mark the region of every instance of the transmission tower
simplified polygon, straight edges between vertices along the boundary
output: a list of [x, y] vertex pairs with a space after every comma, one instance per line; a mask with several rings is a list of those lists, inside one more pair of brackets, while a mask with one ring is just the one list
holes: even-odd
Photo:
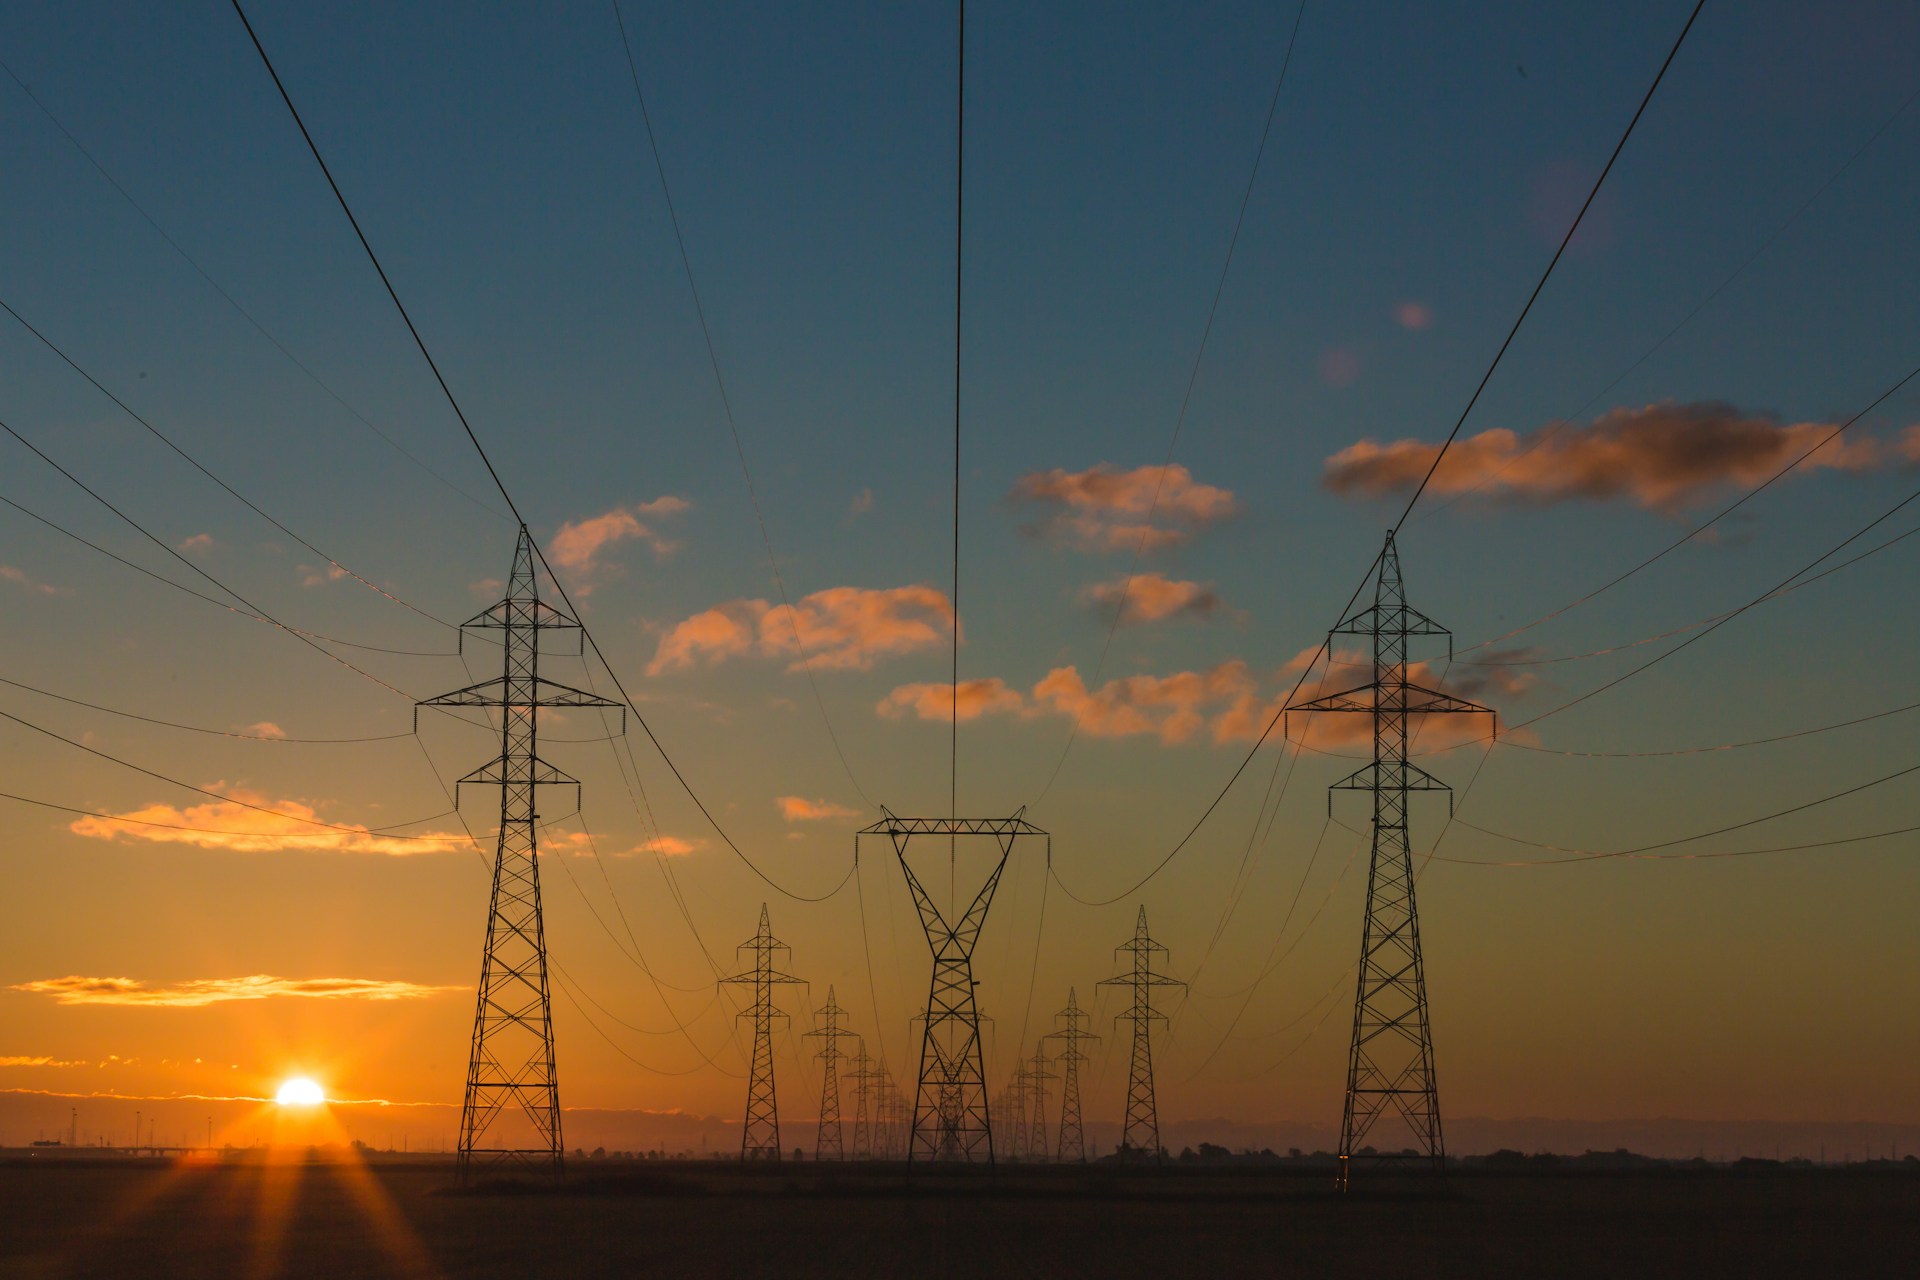
[[1128, 970], [1099, 984], [1129, 987], [1132, 999], [1128, 1009], [1116, 1015], [1116, 1021], [1125, 1020], [1132, 1023], [1132, 1054], [1127, 1103], [1120, 1154], [1122, 1158], [1161, 1158], [1151, 1052], [1151, 1023], [1166, 1020], [1165, 1015], [1152, 1006], [1151, 993], [1157, 987], [1185, 986], [1184, 982], [1153, 971], [1154, 956], [1167, 956], [1168, 950], [1149, 937], [1145, 908], [1139, 907], [1134, 937], [1116, 949], [1116, 954], [1131, 957]]
[[[818, 1011], [825, 1025], [804, 1034], [823, 1039], [823, 1048], [818, 1055], [824, 1063], [820, 1117], [817, 1133], [815, 1159], [843, 1161], [846, 1157], [843, 1141], [838, 1066], [840, 1060], [849, 1056], [839, 1046], [839, 1040], [852, 1035], [840, 1025], [847, 1011], [836, 1004], [834, 988], [830, 985], [827, 1003]], [[860, 1116], [857, 1102], [856, 1113], [856, 1155], [859, 1143]]]
[[519, 531], [506, 597], [461, 625], [462, 650], [467, 629], [495, 632], [503, 654], [502, 676], [420, 702], [420, 706], [489, 708], [500, 711], [500, 755], [456, 783], [456, 806], [466, 784], [497, 786], [500, 792], [499, 826], [487, 928], [457, 1148], [457, 1175], [464, 1182], [475, 1167], [506, 1163], [563, 1174], [564, 1156], [538, 862], [536, 795], [541, 786], [572, 785], [578, 794], [579, 782], [538, 756], [537, 713], [541, 707], [620, 708], [624, 705], [548, 680], [539, 674], [542, 632], [580, 629], [576, 620], [538, 599], [532, 541], [524, 524]]
[[876, 1097], [875, 1083], [882, 1077], [874, 1061], [865, 1049], [863, 1041], [860, 1052], [852, 1057], [853, 1069], [849, 1074], [855, 1085], [855, 1113], [852, 1158], [858, 1162], [875, 1159]]
[[1004, 1154], [1008, 1160], [1017, 1162], [1027, 1158], [1029, 1133], [1028, 1110], [1031, 1094], [1030, 1063], [1023, 1057], [1018, 1063], [1009, 1086], [1002, 1094], [1003, 1106], [1002, 1113], [1009, 1123], [1005, 1127], [1007, 1139], [1004, 1145]]
[[[1408, 829], [1409, 793], [1416, 791], [1448, 791], [1449, 787], [1407, 759], [1410, 717], [1440, 714], [1492, 713], [1487, 707], [1408, 681], [1408, 638], [1447, 636], [1451, 655], [1451, 634], [1406, 603], [1397, 550], [1390, 530], [1379, 562], [1374, 602], [1343, 619], [1331, 634], [1371, 637], [1374, 680], [1364, 685], [1293, 705], [1288, 711], [1368, 714], [1372, 719], [1374, 759], [1333, 788], [1372, 792], [1373, 815], [1371, 861], [1339, 1152], [1339, 1186], [1349, 1187], [1354, 1159], [1391, 1159], [1407, 1155], [1429, 1161], [1435, 1173], [1444, 1171], [1445, 1156], [1417, 915]], [[1387, 1153], [1362, 1145], [1378, 1121], [1390, 1112], [1398, 1116], [1415, 1146]]]
[[1029, 1063], [1027, 1077], [1031, 1094], [1027, 1104], [1028, 1133], [1024, 1144], [1028, 1159], [1038, 1162], [1049, 1160], [1048, 1139], [1046, 1121], [1047, 1081], [1058, 1077], [1048, 1072], [1043, 1037]]
[[1068, 1005], [1054, 1017], [1064, 1025], [1050, 1035], [1063, 1041], [1064, 1048], [1058, 1059], [1062, 1067], [1062, 1107], [1056, 1155], [1060, 1162], [1085, 1162], [1084, 1132], [1082, 1120], [1079, 1070], [1089, 1058], [1078, 1048], [1082, 1040], [1099, 1040], [1098, 1035], [1085, 1028], [1089, 1015], [1077, 1006], [1077, 992], [1070, 987]]
[[802, 980], [774, 968], [774, 952], [792, 950], [771, 935], [768, 909], [763, 902], [756, 935], [739, 946], [740, 951], [752, 950], [754, 957], [752, 969], [724, 978], [720, 982], [752, 987], [752, 1006], [737, 1016], [754, 1021], [754, 1042], [743, 1129], [741, 1160], [748, 1161], [766, 1160], [777, 1162], [782, 1160], [772, 1052], [772, 1022], [787, 1017], [773, 1005], [773, 987], [784, 984], [803, 984]]
[[[889, 836], [919, 913], [934, 962], [923, 1034], [921, 1062], [907, 1151], [907, 1160], [994, 1161], [994, 1154], [971, 958], [989, 907], [1015, 842], [1022, 836], [1049, 837], [1019, 814], [1001, 819], [901, 818], [882, 808], [883, 820], [856, 833], [856, 860], [861, 836]], [[907, 851], [913, 836], [948, 836], [950, 851], [961, 837], [992, 837], [1000, 852], [992, 870], [957, 922], [949, 922], [908, 862]]]

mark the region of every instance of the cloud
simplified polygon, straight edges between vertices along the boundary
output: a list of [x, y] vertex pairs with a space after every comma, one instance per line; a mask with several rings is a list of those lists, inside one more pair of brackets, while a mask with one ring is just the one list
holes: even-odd
[[1184, 743], [1205, 727], [1209, 716], [1252, 694], [1255, 686], [1244, 661], [1230, 659], [1205, 672], [1183, 671], [1166, 676], [1136, 675], [1112, 680], [1090, 693], [1076, 667], [1057, 667], [1033, 687], [1034, 706], [1071, 718], [1077, 717], [1080, 732], [1096, 738], [1154, 734], [1165, 744]]
[[1155, 571], [1120, 578], [1088, 587], [1082, 593], [1083, 599], [1108, 610], [1125, 601], [1123, 621], [1151, 622], [1177, 616], [1212, 617], [1221, 609], [1221, 602], [1213, 587], [1195, 582], [1169, 579]]
[[287, 737], [285, 731], [275, 723], [270, 721], [261, 721], [243, 727], [241, 732], [264, 738], [283, 739]]
[[0, 1068], [15, 1067], [31, 1067], [42, 1066], [61, 1067], [84, 1066], [86, 1062], [61, 1060], [46, 1056], [0, 1055]]
[[1009, 495], [1011, 501], [1043, 509], [1042, 519], [1024, 530], [1033, 535], [1057, 538], [1089, 551], [1135, 550], [1153, 551], [1189, 541], [1197, 531], [1231, 517], [1239, 509], [1232, 491], [1195, 481], [1186, 467], [1174, 463], [1162, 468], [1150, 465], [1123, 472], [1102, 462], [1086, 471], [1068, 472], [1058, 468], [1022, 476]]
[[578, 857], [592, 857], [597, 847], [602, 856], [620, 858], [648, 855], [668, 857], [688, 855], [705, 847], [705, 841], [690, 839], [664, 834], [649, 838], [636, 845], [625, 848], [607, 848], [599, 846], [585, 831], [563, 832], [547, 831], [539, 836], [540, 853], [550, 856], [566, 854]]
[[1317, 358], [1317, 367], [1321, 379], [1330, 386], [1343, 388], [1353, 385], [1360, 376], [1362, 364], [1358, 351], [1349, 346], [1330, 346], [1322, 349]]
[[645, 840], [632, 853], [646, 853], [664, 857], [686, 856], [704, 847], [705, 842], [701, 840], [691, 840], [663, 833]]
[[[293, 800], [271, 800], [264, 795], [237, 788], [227, 789], [216, 783], [211, 788], [233, 798], [180, 807], [155, 802], [111, 817], [83, 816], [69, 824], [69, 830], [84, 837], [115, 841], [185, 844], [201, 848], [241, 852], [322, 852], [408, 856], [462, 851], [471, 846], [466, 834], [424, 832], [414, 839], [401, 839], [349, 824], [350, 829], [312, 826], [309, 822], [319, 816], [312, 806]], [[260, 805], [274, 812], [263, 812], [248, 805]]]
[[1416, 331], [1427, 329], [1432, 323], [1433, 318], [1431, 309], [1426, 305], [1417, 301], [1407, 300], [1397, 304], [1394, 310], [1394, 319], [1404, 328]]
[[666, 558], [680, 545], [661, 537], [652, 526], [640, 519], [676, 515], [692, 507], [688, 500], [672, 495], [665, 496], [630, 507], [617, 507], [600, 515], [562, 524], [546, 547], [555, 565], [588, 575], [598, 567], [597, 559], [604, 550], [618, 543], [633, 540], [645, 541], [657, 558]]
[[[1544, 505], [1573, 499], [1629, 501], [1644, 508], [1671, 512], [1704, 499], [1725, 485], [1756, 485], [1833, 432], [1833, 423], [1786, 424], [1718, 402], [1663, 403], [1614, 410], [1585, 425], [1554, 424], [1525, 433], [1496, 428], [1458, 441], [1447, 453], [1429, 486], [1438, 495], [1482, 489], [1489, 498]], [[1341, 496], [1374, 497], [1413, 490], [1432, 465], [1440, 446], [1407, 438], [1386, 444], [1364, 439], [1326, 459], [1322, 484]], [[1920, 438], [1910, 429], [1894, 446], [1866, 437], [1842, 437], [1810, 456], [1800, 467], [1856, 471], [1920, 457]]]
[[210, 534], [200, 533], [189, 537], [177, 544], [175, 549], [184, 554], [197, 555], [210, 551], [215, 547], [216, 541]]
[[782, 796], [774, 798], [784, 820], [788, 823], [858, 817], [860, 811], [825, 800], [809, 800], [799, 796]]
[[[911, 715], [922, 720], [948, 722], [956, 712], [955, 686], [947, 683], [911, 683], [893, 689], [877, 706], [878, 713], [888, 718], [901, 718]], [[1019, 712], [1026, 708], [1022, 695], [998, 677], [963, 680], [957, 685], [957, 714], [960, 721], [973, 720], [985, 714]]]
[[0, 580], [14, 584], [36, 593], [49, 596], [61, 594], [61, 589], [34, 579], [24, 571], [9, 565], [0, 564]]
[[297, 565], [297, 571], [301, 576], [301, 586], [310, 588], [321, 586], [331, 582], [339, 581], [349, 576], [348, 571], [336, 563], [331, 563], [322, 568], [305, 565]]
[[286, 997], [386, 1001], [421, 999], [444, 992], [466, 990], [457, 986], [430, 986], [401, 981], [343, 978], [294, 979], [259, 974], [242, 977], [190, 980], [159, 988], [149, 987], [144, 981], [121, 977], [94, 977], [75, 975], [13, 984], [12, 990], [49, 995], [65, 1006], [90, 1004], [158, 1007], [201, 1007], [217, 1003]]
[[850, 501], [847, 511], [848, 520], [854, 519], [871, 511], [875, 501], [873, 491], [869, 488], [864, 488]]
[[646, 671], [649, 675], [713, 664], [742, 655], [792, 656], [789, 671], [802, 669], [801, 644], [817, 668], [869, 670], [876, 660], [945, 645], [953, 629], [953, 614], [946, 596], [932, 586], [918, 585], [883, 589], [836, 587], [809, 594], [790, 609], [764, 600], [734, 600], [699, 613], [676, 625], [663, 637]]

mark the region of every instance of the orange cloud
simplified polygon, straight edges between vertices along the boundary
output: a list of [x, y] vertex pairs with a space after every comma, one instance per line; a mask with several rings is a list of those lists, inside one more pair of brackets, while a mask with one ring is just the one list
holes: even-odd
[[1022, 711], [1026, 705], [1020, 693], [998, 677], [961, 681], [957, 687], [946, 683], [913, 683], [894, 688], [877, 706], [878, 713], [890, 719], [912, 715], [922, 720], [948, 722], [956, 712], [960, 721], [973, 720], [985, 714]]
[[285, 730], [275, 723], [270, 721], [261, 721], [243, 727], [241, 732], [264, 738], [283, 739], [287, 737]]
[[1186, 467], [1172, 463], [1163, 469], [1149, 464], [1126, 472], [1102, 462], [1086, 471], [1070, 472], [1057, 468], [1021, 477], [1009, 495], [1013, 501], [1045, 508], [1046, 513], [1038, 524], [1026, 527], [1030, 534], [1057, 537], [1090, 551], [1135, 550], [1151, 551], [1188, 541], [1198, 530], [1227, 519], [1238, 510], [1232, 491], [1195, 481]]
[[324, 569], [305, 565], [296, 566], [301, 576], [301, 586], [306, 587], [315, 587], [342, 580], [349, 576], [348, 571], [336, 563], [330, 563]]
[[[1454, 443], [1428, 486], [1439, 495], [1483, 488], [1488, 496], [1544, 505], [1571, 499], [1630, 501], [1644, 508], [1671, 511], [1700, 500], [1722, 485], [1756, 485], [1830, 434], [1834, 423], [1782, 424], [1720, 402], [1664, 403], [1612, 410], [1584, 426], [1557, 424], [1526, 433], [1494, 428]], [[1342, 496], [1375, 497], [1412, 490], [1432, 466], [1440, 445], [1407, 439], [1385, 444], [1363, 439], [1326, 460], [1321, 482]], [[1840, 438], [1806, 459], [1801, 468], [1856, 471], [1920, 457], [1920, 439], [1911, 430], [1892, 448], [1868, 437]]]
[[45, 1066], [60, 1067], [85, 1066], [89, 1064], [79, 1061], [58, 1060], [48, 1056], [0, 1055], [0, 1068]]
[[690, 508], [689, 500], [672, 495], [665, 495], [652, 501], [633, 506], [615, 508], [600, 515], [562, 524], [546, 547], [557, 566], [585, 573], [592, 571], [601, 552], [612, 545], [629, 540], [644, 540], [659, 559], [668, 556], [680, 545], [661, 536], [640, 518], [676, 515]]
[[92, 977], [76, 975], [14, 984], [12, 990], [53, 996], [61, 1004], [129, 1005], [155, 1007], [201, 1007], [215, 1003], [260, 1000], [278, 997], [388, 1001], [420, 999], [444, 992], [466, 990], [457, 986], [430, 986], [401, 981], [337, 978], [292, 979], [260, 974], [234, 978], [191, 980], [156, 989], [139, 980], [122, 977]]
[[[318, 814], [313, 807], [294, 800], [271, 800], [262, 794], [228, 788], [224, 793], [241, 802], [215, 801], [180, 808], [158, 802], [109, 817], [84, 816], [69, 824], [69, 831], [88, 838], [182, 844], [234, 852], [325, 852], [406, 856], [464, 851], [471, 843], [465, 833], [423, 833], [410, 840], [382, 834], [355, 825], [348, 829], [311, 826]], [[260, 805], [274, 812], [263, 812], [248, 805]]]
[[788, 822], [816, 821], [860, 816], [857, 810], [824, 800], [810, 800], [797, 796], [781, 796], [774, 799], [784, 820]]
[[954, 628], [953, 612], [945, 594], [930, 586], [917, 585], [882, 589], [838, 587], [812, 593], [790, 608], [761, 600], [736, 600], [714, 607], [678, 623], [662, 639], [647, 669], [649, 675], [713, 664], [740, 655], [793, 656], [788, 670], [802, 669], [801, 645], [817, 668], [868, 670], [878, 659], [945, 645]]
[[1395, 320], [1404, 328], [1417, 331], [1430, 327], [1433, 317], [1430, 307], [1417, 301], [1408, 300], [1400, 303], [1394, 309]]
[[1220, 610], [1221, 602], [1214, 588], [1196, 582], [1170, 579], [1156, 572], [1149, 572], [1094, 585], [1084, 589], [1083, 598], [1099, 606], [1110, 608], [1124, 603], [1123, 621], [1150, 622], [1177, 616], [1212, 617]]
[[1070, 717], [1077, 717], [1080, 731], [1096, 738], [1152, 734], [1168, 745], [1187, 741], [1206, 725], [1209, 710], [1251, 695], [1255, 686], [1243, 661], [1229, 660], [1205, 672], [1178, 672], [1167, 676], [1135, 675], [1110, 681], [1091, 693], [1075, 667], [1056, 668], [1033, 687], [1034, 705]]
[[197, 555], [209, 551], [216, 545], [216, 541], [210, 534], [200, 533], [189, 537], [177, 544], [175, 549], [185, 554]]

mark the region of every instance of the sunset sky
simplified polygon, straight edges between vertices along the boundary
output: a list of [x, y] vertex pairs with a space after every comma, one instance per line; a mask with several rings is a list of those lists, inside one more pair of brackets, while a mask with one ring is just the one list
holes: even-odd
[[[1162, 1116], [1331, 1125], [1338, 1118], [1366, 873], [1364, 797], [1325, 794], [1366, 747], [1360, 725], [1313, 724], [1301, 753], [1270, 740], [1190, 843], [1141, 889], [1098, 908], [1158, 865], [1214, 799], [1298, 677], [1459, 415], [1692, 9], [1661, 4], [1309, 5], [1188, 406], [1181, 410], [1296, 13], [1293, 4], [969, 6], [960, 588], [959, 810], [1029, 816], [1053, 842], [1015, 850], [975, 964], [997, 1083], [1076, 990], [1097, 1017], [1088, 1117], [1118, 1117], [1127, 1065], [1106, 978], [1141, 906], [1191, 989], [1157, 1051]], [[829, 987], [904, 1085], [929, 962], [892, 849], [851, 834], [880, 815], [946, 812], [952, 588], [954, 28], [946, 6], [626, 5], [626, 24], [783, 593], [768, 563], [609, 7], [256, 4], [248, 13], [425, 340], [602, 649], [688, 782], [776, 889], [726, 847], [638, 728], [621, 745], [588, 713], [544, 716], [551, 758], [585, 786], [544, 797], [543, 875], [564, 1105], [739, 1118], [748, 1033], [717, 986], [766, 902], [798, 976], [778, 1050], [783, 1115], [816, 1114], [813, 1014]], [[102, 1124], [151, 1098], [269, 1098], [289, 1075], [313, 1076], [332, 1097], [423, 1105], [417, 1140], [442, 1137], [465, 1071], [497, 800], [469, 788], [461, 826], [443, 789], [497, 749], [483, 727], [411, 704], [487, 676], [498, 654], [453, 630], [500, 593], [516, 531], [227, 4], [88, 3], [0, 10], [0, 315], [0, 419], [99, 495], [0, 435], [0, 852], [0, 1143], [24, 1142], [73, 1104]], [[1451, 1117], [1920, 1123], [1916, 834], [1920, 813], [1914, 752], [1917, 539], [1893, 545], [1712, 628], [1905, 499], [1920, 482], [1920, 378], [1704, 534], [1592, 600], [1585, 599], [1802, 455], [1919, 364], [1920, 14], [1910, 3], [1709, 5], [1399, 542], [1412, 603], [1454, 631], [1426, 675], [1499, 710], [1501, 737], [1437, 724], [1419, 742], [1459, 799], [1416, 802], [1420, 900], [1443, 1111]], [[242, 504], [74, 372], [23, 321], [273, 522]], [[1819, 568], [1920, 530], [1916, 501]], [[607, 688], [605, 671], [558, 657], [553, 678]], [[218, 583], [313, 642], [236, 611]], [[1559, 711], [1678, 643], [1672, 659]], [[1875, 782], [1787, 817], [1695, 837]]]

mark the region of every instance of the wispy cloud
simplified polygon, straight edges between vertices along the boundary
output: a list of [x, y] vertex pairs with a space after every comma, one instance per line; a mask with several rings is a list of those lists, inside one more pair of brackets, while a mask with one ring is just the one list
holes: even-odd
[[788, 823], [858, 817], [860, 811], [825, 800], [811, 800], [798, 796], [779, 796], [774, 798], [783, 818]]
[[1054, 538], [1091, 551], [1153, 551], [1188, 541], [1198, 531], [1233, 516], [1238, 506], [1232, 491], [1195, 481], [1186, 467], [1174, 463], [1163, 469], [1152, 464], [1124, 471], [1102, 462], [1084, 471], [1070, 472], [1057, 468], [1021, 477], [1009, 496], [1014, 503], [1041, 510], [1039, 522], [1024, 527], [1029, 534]]
[[1211, 618], [1221, 611], [1221, 600], [1212, 585], [1190, 581], [1170, 579], [1156, 572], [1145, 572], [1093, 585], [1082, 591], [1083, 598], [1108, 613], [1124, 599], [1125, 605], [1122, 621], [1151, 622], [1174, 617]]
[[163, 1007], [201, 1007], [218, 1003], [289, 997], [313, 999], [391, 1001], [420, 999], [465, 988], [457, 986], [431, 986], [402, 981], [347, 978], [296, 979], [259, 974], [242, 977], [195, 979], [156, 988], [133, 978], [72, 975], [14, 984], [12, 990], [52, 996], [58, 1003]]
[[60, 1060], [47, 1056], [0, 1055], [0, 1068], [17, 1067], [69, 1067], [90, 1065], [81, 1061]]
[[596, 516], [563, 523], [549, 541], [547, 548], [555, 565], [583, 574], [590, 574], [599, 567], [598, 559], [603, 551], [621, 542], [642, 540], [658, 558], [665, 558], [678, 548], [679, 543], [663, 537], [650, 521], [682, 513], [693, 505], [686, 499], [672, 495], [665, 496], [629, 507], [618, 507]]
[[709, 609], [677, 624], [663, 637], [647, 670], [649, 675], [707, 665], [747, 654], [791, 657], [790, 670], [802, 669], [801, 643], [817, 668], [867, 670], [879, 659], [945, 645], [953, 630], [953, 614], [946, 595], [929, 585], [879, 589], [836, 587], [806, 595], [791, 609], [762, 600], [734, 600]]
[[176, 545], [176, 550], [189, 555], [200, 555], [212, 550], [216, 544], [216, 540], [209, 533], [199, 533], [186, 538]]
[[[1724, 486], [1757, 484], [1831, 434], [1835, 424], [1818, 422], [1788, 424], [1720, 402], [1664, 403], [1614, 410], [1584, 425], [1557, 423], [1524, 433], [1495, 428], [1455, 442], [1433, 475], [1429, 488], [1440, 495], [1480, 490], [1487, 498], [1543, 505], [1572, 500], [1619, 500], [1668, 513], [1705, 499]], [[1404, 439], [1384, 444], [1365, 439], [1327, 458], [1322, 478], [1324, 486], [1343, 496], [1375, 497], [1411, 491], [1428, 472], [1441, 448], [1435, 443]], [[1806, 459], [1798, 469], [1863, 470], [1920, 458], [1920, 437], [1911, 429], [1893, 444], [1864, 436], [1843, 436]]]
[[63, 594], [63, 590], [33, 578], [24, 571], [10, 565], [0, 564], [0, 580], [18, 586], [35, 593], [49, 596]]
[[896, 687], [877, 704], [878, 714], [890, 718], [916, 717], [921, 720], [948, 722], [957, 714], [959, 721], [969, 721], [988, 714], [1022, 712], [1026, 705], [1021, 693], [997, 677], [962, 680], [957, 687], [947, 683], [913, 683]]
[[420, 832], [417, 839], [399, 839], [352, 824], [343, 829], [310, 825], [319, 815], [314, 806], [290, 799], [273, 800], [262, 794], [217, 783], [210, 788], [233, 798], [180, 807], [157, 802], [107, 817], [83, 816], [69, 824], [69, 830], [80, 836], [101, 840], [174, 844], [245, 853], [292, 852], [325, 852], [406, 856], [452, 852], [471, 847], [465, 833]]
[[277, 739], [283, 739], [288, 736], [282, 727], [272, 721], [261, 721], [244, 726], [240, 731], [259, 737]]

